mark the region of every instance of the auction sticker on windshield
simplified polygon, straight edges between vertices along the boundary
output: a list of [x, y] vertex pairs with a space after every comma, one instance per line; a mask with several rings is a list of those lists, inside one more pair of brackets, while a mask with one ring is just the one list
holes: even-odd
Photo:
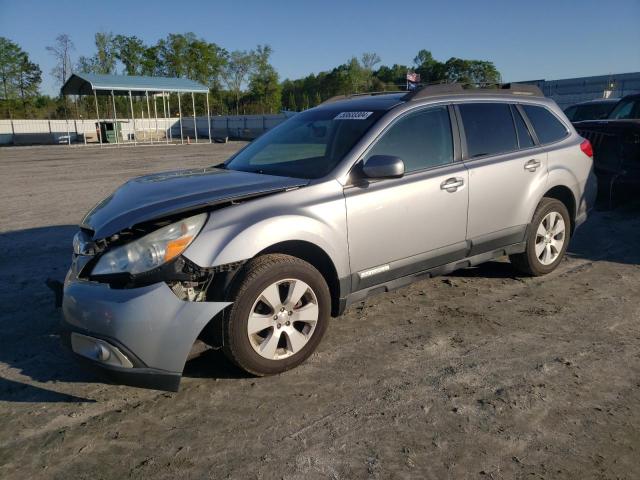
[[354, 111], [350, 112], [342, 112], [337, 115], [333, 120], [363, 120], [368, 118], [374, 112], [358, 111]]

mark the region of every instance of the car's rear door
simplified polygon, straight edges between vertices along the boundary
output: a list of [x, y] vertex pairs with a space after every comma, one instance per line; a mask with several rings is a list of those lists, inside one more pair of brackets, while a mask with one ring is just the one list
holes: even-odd
[[538, 146], [536, 140], [520, 110], [516, 105], [498, 101], [470, 102], [457, 103], [456, 111], [460, 120], [463, 140], [464, 162], [469, 171], [469, 206], [467, 236], [470, 246], [470, 256], [486, 252], [523, 241], [527, 224], [531, 221], [533, 199], [537, 198], [537, 193], [547, 184], [547, 152]]
[[388, 126], [363, 156], [362, 162], [374, 155], [392, 155], [401, 158], [405, 164], [405, 175], [401, 178], [372, 181], [355, 181], [345, 187], [350, 263], [352, 274], [352, 289], [355, 291], [420, 271], [464, 257], [468, 199], [468, 175], [464, 164], [457, 160], [459, 144], [454, 141], [455, 124], [452, 124], [452, 109], [444, 105], [414, 110], [400, 117]]

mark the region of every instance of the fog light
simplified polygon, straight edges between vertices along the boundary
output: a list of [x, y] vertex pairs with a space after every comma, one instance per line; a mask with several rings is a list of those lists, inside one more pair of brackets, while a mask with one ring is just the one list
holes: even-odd
[[76, 333], [71, 333], [71, 341], [72, 349], [75, 353], [95, 361], [106, 364], [126, 368], [133, 368], [133, 363], [116, 347], [103, 340]]
[[96, 344], [96, 358], [101, 361], [106, 362], [109, 358], [111, 356], [110, 352], [104, 345], [100, 344]]

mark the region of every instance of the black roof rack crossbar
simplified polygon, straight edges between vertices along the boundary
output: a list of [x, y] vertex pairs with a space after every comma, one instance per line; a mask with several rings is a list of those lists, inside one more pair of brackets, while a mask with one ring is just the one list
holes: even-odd
[[434, 96], [464, 94], [478, 94], [499, 95], [504, 94], [511, 95], [534, 96], [544, 97], [543, 93], [536, 85], [510, 83], [502, 84], [473, 84], [452, 83], [448, 84], [437, 84], [424, 86], [408, 93], [402, 99], [406, 101], [413, 101]]

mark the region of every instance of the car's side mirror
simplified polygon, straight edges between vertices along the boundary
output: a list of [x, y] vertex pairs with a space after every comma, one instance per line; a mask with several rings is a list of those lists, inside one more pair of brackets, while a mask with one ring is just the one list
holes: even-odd
[[403, 176], [405, 172], [405, 168], [403, 160], [397, 157], [389, 155], [375, 155], [369, 158], [368, 158], [362, 167], [362, 172], [365, 177], [371, 179], [399, 178]]

